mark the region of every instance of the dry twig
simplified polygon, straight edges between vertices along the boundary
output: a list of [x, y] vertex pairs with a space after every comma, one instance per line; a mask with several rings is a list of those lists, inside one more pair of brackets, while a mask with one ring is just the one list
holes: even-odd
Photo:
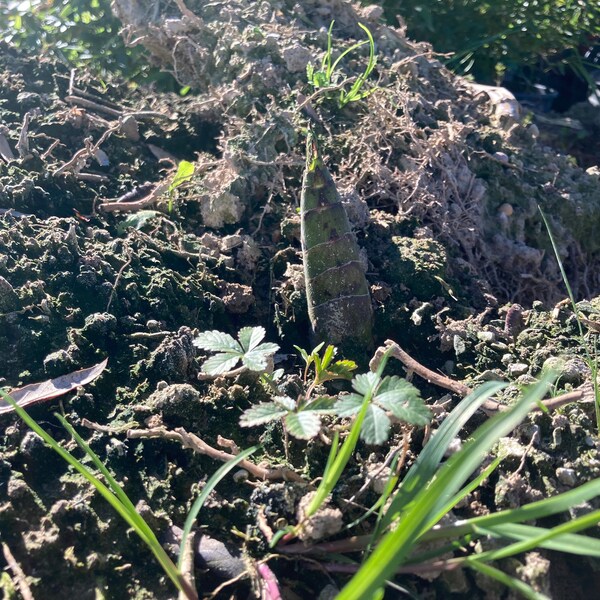
[[2, 547], [4, 557], [16, 580], [23, 600], [35, 600], [30, 588], [25, 574], [16, 560], [7, 544], [3, 542]]
[[[164, 427], [158, 427], [143, 430], [132, 429], [127, 432], [128, 439], [151, 438], [159, 438], [179, 442], [184, 448], [188, 448], [217, 460], [225, 462], [235, 458], [235, 454], [231, 454], [214, 448], [192, 433], [187, 432], [184, 428], [177, 428], [174, 430], [168, 430]], [[246, 459], [239, 462], [239, 467], [246, 470], [258, 479], [267, 480], [277, 480], [292, 481], [302, 483], [307, 483], [302, 477], [292, 470], [284, 467], [275, 469], [271, 469], [259, 466]]]
[[[432, 371], [414, 359], [395, 342], [388, 339], [383, 346], [378, 348], [370, 364], [371, 370], [375, 372], [384, 354], [391, 348], [391, 356], [401, 361], [407, 369], [415, 373], [427, 381], [455, 393], [463, 398], [473, 391], [469, 386]], [[567, 404], [580, 401], [589, 395], [589, 391], [584, 385], [576, 390], [546, 400], [540, 401], [547, 410], [555, 410]], [[489, 417], [501, 411], [507, 410], [511, 407], [488, 398], [482, 405], [482, 409]], [[542, 407], [536, 406], [533, 411], [541, 411]]]

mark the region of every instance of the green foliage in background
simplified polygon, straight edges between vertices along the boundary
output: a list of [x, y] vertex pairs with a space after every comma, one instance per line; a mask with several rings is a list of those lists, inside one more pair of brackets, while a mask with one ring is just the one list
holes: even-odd
[[477, 81], [492, 83], [500, 79], [505, 69], [513, 69], [518, 65], [552, 65], [561, 68], [569, 67], [580, 73], [583, 63], [577, 50], [592, 43], [595, 36], [600, 36], [600, 3], [588, 0], [505, 0], [498, 2], [491, 0], [382, 0], [388, 22], [396, 24], [398, 14], [406, 21], [408, 37], [431, 42], [436, 51], [457, 53], [449, 62], [449, 66], [460, 73], [472, 73]]
[[30, 54], [38, 54], [52, 57], [72, 67], [87, 67], [102, 77], [108, 72], [121, 75], [133, 81], [156, 79], [166, 83], [169, 78], [148, 67], [147, 60], [143, 59], [141, 48], [127, 48], [119, 34], [120, 23], [112, 14], [109, 0], [11, 0], [0, 3], [0, 38]]

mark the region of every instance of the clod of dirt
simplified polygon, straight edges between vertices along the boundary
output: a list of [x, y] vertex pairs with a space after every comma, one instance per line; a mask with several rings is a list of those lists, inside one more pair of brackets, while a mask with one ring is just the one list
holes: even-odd
[[300, 499], [297, 509], [297, 522], [303, 524], [298, 537], [305, 542], [312, 541], [317, 541], [334, 535], [340, 531], [343, 525], [343, 515], [340, 509], [336, 508], [330, 506], [329, 502], [325, 502], [313, 515], [307, 518], [306, 512], [317, 492], [309, 492]]

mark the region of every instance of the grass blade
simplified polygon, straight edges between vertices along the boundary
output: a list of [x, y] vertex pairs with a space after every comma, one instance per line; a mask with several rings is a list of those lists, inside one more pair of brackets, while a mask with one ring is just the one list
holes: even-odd
[[181, 569], [187, 539], [199, 512], [200, 511], [209, 495], [226, 475], [242, 461], [246, 459], [257, 450], [260, 446], [253, 446], [241, 452], [218, 469], [210, 478], [199, 495], [194, 502], [187, 516], [183, 530], [179, 553], [178, 568]]
[[505, 384], [496, 382], [489, 382], [480, 387], [463, 399], [444, 421], [440, 427], [421, 452], [402, 482], [386, 515], [382, 521], [382, 527], [385, 528], [391, 524], [423, 486], [428, 484], [439, 466], [448, 447], [466, 423], [482, 404], [490, 397], [505, 386]]

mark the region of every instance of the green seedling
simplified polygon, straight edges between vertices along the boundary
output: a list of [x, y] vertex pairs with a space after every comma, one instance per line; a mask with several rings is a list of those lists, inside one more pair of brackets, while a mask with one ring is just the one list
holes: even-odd
[[[392, 423], [388, 413], [398, 420], [408, 424], [419, 426], [426, 426], [431, 422], [432, 414], [422, 399], [418, 390], [404, 379], [395, 376], [384, 377], [376, 387], [365, 414], [360, 436], [365, 443], [377, 445], [382, 444], [388, 439]], [[377, 375], [373, 372], [356, 376], [352, 383], [354, 393], [341, 397], [334, 406], [334, 410], [339, 417], [352, 417], [358, 414], [361, 410], [365, 396], [375, 383]]]
[[203, 363], [202, 370], [206, 375], [214, 376], [230, 372], [242, 361], [240, 369], [261, 372], [267, 371], [272, 355], [279, 350], [279, 345], [272, 343], [260, 343], [264, 338], [266, 332], [263, 327], [244, 327], [239, 332], [237, 341], [231, 335], [217, 331], [207, 331], [196, 337], [193, 343], [197, 348], [218, 353]]
[[[338, 597], [343, 600], [369, 598], [377, 594], [399, 566], [418, 563], [418, 555], [411, 554], [418, 542], [444, 538], [453, 541], [474, 533], [518, 540], [500, 549], [448, 560], [448, 568], [459, 565], [480, 571], [519, 591], [529, 598], [545, 598], [523, 582], [490, 566], [488, 562], [540, 547], [559, 547], [563, 550], [581, 552], [577, 547], [578, 540], [593, 554], [600, 552], [600, 542], [591, 538], [573, 538], [564, 536], [596, 524], [600, 519], [600, 511], [595, 511], [584, 517], [548, 530], [518, 524], [528, 520], [565, 510], [575, 495], [571, 491], [568, 498], [555, 497], [510, 511], [504, 511], [490, 515], [486, 525], [476, 519], [459, 524], [466, 529], [446, 529], [442, 536], [433, 528], [448, 511], [471, 490], [472, 486], [461, 487], [487, 456], [498, 439], [508, 433], [521, 422], [533, 405], [541, 399], [549, 387], [551, 376], [547, 375], [537, 384], [528, 389], [511, 409], [489, 420], [477, 430], [463, 448], [444, 463], [440, 462], [449, 442], [474, 411], [502, 385], [492, 383], [484, 386], [461, 402], [426, 446], [400, 485], [380, 524], [380, 533], [393, 526], [380, 540], [375, 549]], [[577, 490], [577, 497], [592, 497], [600, 493], [600, 481], [593, 481]], [[448, 551], [448, 546], [439, 548], [439, 554]], [[424, 557], [431, 560], [431, 552]]]
[[[259, 403], [243, 412], [239, 424], [244, 427], [257, 426], [282, 419], [286, 432], [299, 439], [310, 439], [316, 437], [322, 429], [321, 416], [326, 415], [336, 415], [335, 405], [336, 397], [326, 396], [320, 396], [313, 398], [315, 387], [327, 381], [338, 379], [350, 379], [356, 366], [355, 362], [348, 360], [333, 360], [337, 350], [330, 344], [326, 349], [321, 357], [319, 353], [325, 344], [321, 343], [309, 354], [303, 349], [296, 347], [306, 364], [304, 376], [304, 382], [307, 387], [305, 393], [295, 400], [287, 396], [275, 396], [272, 402]], [[315, 369], [315, 375], [312, 381], [308, 382], [308, 371], [312, 365]]]
[[176, 172], [167, 190], [169, 200], [168, 207], [168, 211], [172, 213], [174, 195], [177, 188], [190, 181], [194, 174], [195, 168], [193, 163], [183, 160], [179, 164]]
[[354, 82], [347, 92], [342, 85], [338, 99], [338, 106], [342, 108], [349, 103], [363, 99], [374, 92], [375, 88], [367, 90], [363, 89], [367, 79], [372, 72], [376, 64], [375, 45], [373, 37], [369, 29], [359, 22], [359, 26], [366, 34], [369, 39], [355, 43], [342, 52], [336, 60], [332, 62], [332, 32], [334, 21], [332, 21], [328, 30], [327, 49], [322, 58], [321, 65], [318, 71], [310, 62], [307, 66], [307, 78], [310, 84], [316, 89], [323, 89], [326, 93], [329, 88], [337, 88], [337, 84], [340, 73], [336, 70], [342, 59], [350, 53], [364, 45], [369, 43], [369, 57], [367, 65], [364, 71]]

